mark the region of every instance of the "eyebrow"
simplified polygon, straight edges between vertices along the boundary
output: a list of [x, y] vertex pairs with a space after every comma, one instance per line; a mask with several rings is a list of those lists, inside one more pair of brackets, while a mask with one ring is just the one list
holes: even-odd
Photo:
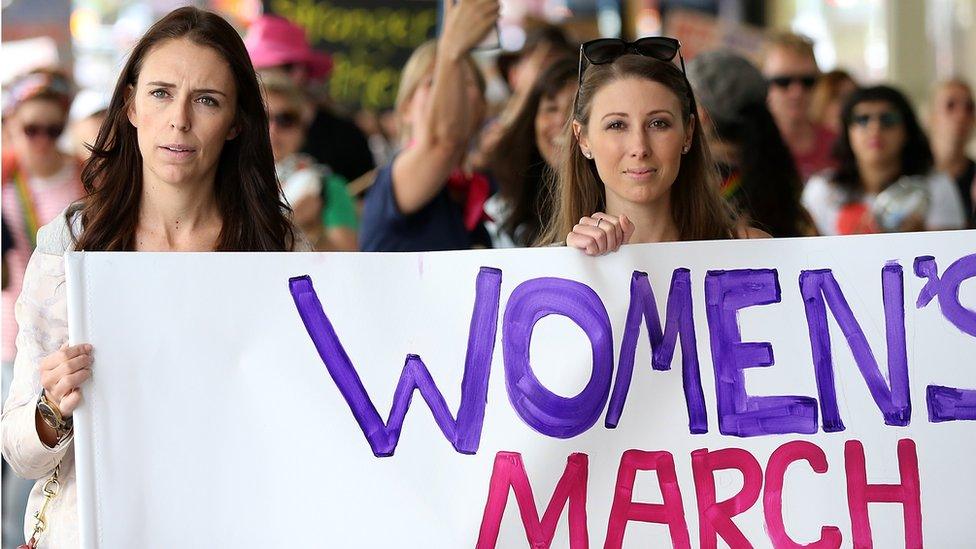
[[[146, 86], [155, 87], [171, 88], [175, 88], [177, 86], [171, 83], [158, 81], [147, 82]], [[225, 96], [228, 95], [224, 92], [216, 89], [206, 88], [201, 89], [194, 89], [192, 93], [202, 93], [217, 94]]]
[[[656, 109], [645, 114], [645, 116], [653, 115], [659, 113], [664, 113], [673, 116], [675, 115], [671, 111], [664, 109]], [[628, 113], [618, 112], [612, 112], [605, 115], [601, 119], [601, 120], [606, 118], [610, 116], [628, 117]]]

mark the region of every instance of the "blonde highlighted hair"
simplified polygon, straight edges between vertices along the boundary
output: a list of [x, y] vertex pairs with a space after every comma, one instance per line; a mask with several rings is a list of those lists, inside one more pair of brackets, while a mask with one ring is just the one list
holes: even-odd
[[[398, 131], [401, 139], [409, 138], [411, 129], [406, 122], [406, 114], [405, 110], [414, 94], [424, 83], [427, 78], [432, 77], [437, 54], [437, 39], [431, 39], [417, 47], [406, 62], [402, 71], [395, 100], [394, 109], [396, 115]], [[486, 88], [486, 83], [483, 75], [474, 59], [469, 55], [465, 55], [464, 61], [469, 67], [476, 80], [478, 86], [483, 95]]]

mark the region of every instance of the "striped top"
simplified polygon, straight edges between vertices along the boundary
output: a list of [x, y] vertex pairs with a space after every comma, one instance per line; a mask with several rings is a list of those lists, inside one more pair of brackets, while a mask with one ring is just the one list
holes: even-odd
[[[3, 181], [2, 190], [2, 216], [12, 235], [14, 247], [6, 256], [9, 272], [9, 286], [2, 291], [2, 362], [12, 362], [16, 353], [15, 344], [17, 326], [14, 316], [14, 304], [21, 291], [24, 273], [31, 254], [31, 243], [34, 239], [34, 235], [28, 238], [22, 198], [19, 196], [16, 184], [12, 179]], [[63, 212], [68, 205], [82, 197], [83, 189], [79, 180], [79, 172], [77, 164], [70, 157], [66, 157], [67, 161], [60, 171], [48, 177], [28, 177], [26, 181], [37, 218], [38, 225], [45, 225]]]

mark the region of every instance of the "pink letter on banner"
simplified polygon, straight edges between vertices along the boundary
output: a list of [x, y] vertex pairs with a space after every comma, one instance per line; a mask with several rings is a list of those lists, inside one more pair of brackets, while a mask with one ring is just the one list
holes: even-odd
[[[706, 449], [692, 451], [692, 463], [697, 495], [699, 513], [700, 549], [715, 549], [717, 545], [717, 536], [721, 535], [730, 547], [752, 547], [751, 543], [732, 521], [732, 517], [742, 513], [752, 507], [758, 500], [762, 486], [763, 478], [762, 468], [756, 459], [746, 450], [735, 448], [730, 448], [711, 452]], [[737, 469], [743, 474], [743, 487], [734, 497], [717, 503], [713, 472], [721, 469]]]
[[567, 464], [540, 523], [532, 490], [520, 454], [513, 452], [497, 452], [490, 482], [489, 492], [476, 549], [488, 549], [496, 547], [501, 522], [508, 498], [508, 487], [512, 486], [530, 547], [534, 549], [550, 548], [554, 535], [557, 522], [568, 500], [569, 508], [569, 536], [571, 549], [586, 549], [588, 545], [588, 535], [586, 521], [586, 489], [588, 474], [588, 459], [586, 454], [578, 453], [571, 454], [567, 460]]
[[786, 471], [790, 464], [804, 459], [817, 474], [824, 474], [828, 468], [827, 459], [822, 449], [815, 444], [805, 441], [793, 441], [782, 445], [772, 453], [767, 464], [763, 502], [766, 528], [774, 547], [792, 549], [806, 548], [817, 549], [836, 549], [841, 546], [842, 536], [840, 530], [834, 526], [824, 526], [821, 530], [821, 538], [813, 543], [801, 544], [793, 541], [786, 532], [782, 511], [782, 490]]
[[845, 445], [845, 454], [849, 509], [852, 525], [854, 546], [858, 548], [872, 548], [873, 544], [868, 512], [868, 503], [901, 503], [903, 507], [905, 542], [906, 549], [922, 548], [922, 525], [918, 463], [915, 441], [908, 439], [903, 439], [898, 442], [898, 456], [901, 484], [868, 484], [866, 477], [865, 457], [862, 443], [856, 440], [847, 441]]
[[[634, 521], [663, 524], [668, 524], [673, 547], [683, 549], [691, 547], [672, 453], [664, 451], [651, 452], [630, 449], [623, 453], [619, 467], [614, 497], [609, 520], [605, 549], [621, 548], [627, 522]], [[656, 471], [658, 481], [663, 498], [663, 504], [638, 503], [633, 501], [633, 488], [637, 470], [646, 471]]]

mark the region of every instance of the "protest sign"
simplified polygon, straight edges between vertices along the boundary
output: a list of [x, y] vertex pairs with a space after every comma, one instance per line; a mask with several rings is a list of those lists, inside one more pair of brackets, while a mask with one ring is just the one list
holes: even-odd
[[81, 532], [85, 547], [169, 547], [187, 545], [239, 547], [717, 547], [793, 547], [821, 540], [817, 547], [965, 547], [976, 534], [976, 468], [971, 464], [976, 447], [976, 257], [973, 231], [874, 236], [635, 245], [596, 259], [565, 248], [400, 254], [242, 254], [72, 253], [67, 260], [71, 340], [94, 344], [94, 375], [75, 420]]
[[372, 110], [392, 108], [396, 96], [401, 70], [415, 48], [434, 36], [438, 21], [439, 0], [264, 0], [265, 11], [287, 18], [303, 28], [311, 45], [332, 55], [334, 64], [328, 84], [330, 98], [341, 105], [353, 109], [361, 107]]

